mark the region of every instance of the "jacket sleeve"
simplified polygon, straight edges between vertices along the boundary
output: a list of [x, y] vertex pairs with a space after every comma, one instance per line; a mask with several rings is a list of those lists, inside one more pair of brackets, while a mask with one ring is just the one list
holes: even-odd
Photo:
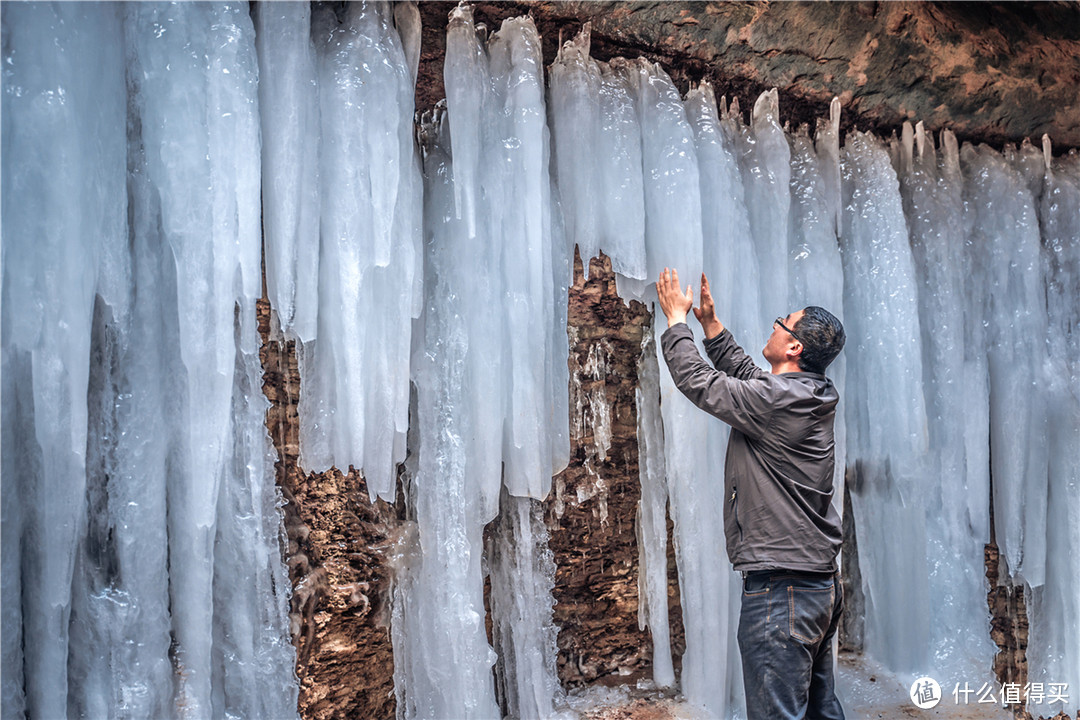
[[666, 363], [676, 386], [691, 402], [753, 439], [761, 437], [768, 427], [774, 405], [774, 388], [769, 375], [742, 380], [710, 367], [699, 354], [688, 325], [678, 324], [666, 331], [660, 339]]
[[736, 342], [730, 331], [726, 328], [713, 338], [705, 339], [704, 346], [709, 357], [716, 369], [726, 373], [738, 379], [746, 380], [763, 376], [767, 374], [758, 367]]

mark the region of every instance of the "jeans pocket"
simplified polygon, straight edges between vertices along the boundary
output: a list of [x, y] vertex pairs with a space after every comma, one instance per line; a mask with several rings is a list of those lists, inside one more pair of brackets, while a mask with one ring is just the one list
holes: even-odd
[[822, 588], [788, 586], [789, 634], [791, 638], [808, 645], [815, 645], [822, 640], [831, 623], [835, 593], [834, 586], [830, 583], [830, 587]]

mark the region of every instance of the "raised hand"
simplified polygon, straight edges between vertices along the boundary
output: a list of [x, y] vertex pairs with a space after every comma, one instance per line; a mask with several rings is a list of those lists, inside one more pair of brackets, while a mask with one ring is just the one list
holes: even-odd
[[707, 338], [711, 338], [723, 331], [724, 327], [717, 317], [715, 311], [715, 306], [706, 275], [702, 273], [701, 278], [700, 301], [699, 307], [693, 309], [694, 315], [701, 324]]
[[668, 327], [686, 321], [687, 314], [693, 306], [693, 295], [692, 288], [688, 284], [685, 295], [681, 291], [677, 271], [664, 268], [656, 285], [660, 305], [668, 321]]

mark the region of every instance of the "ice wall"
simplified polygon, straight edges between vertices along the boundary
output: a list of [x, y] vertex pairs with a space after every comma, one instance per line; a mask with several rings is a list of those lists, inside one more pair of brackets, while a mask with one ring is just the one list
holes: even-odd
[[4, 406], [4, 714], [44, 717], [271, 715], [295, 714], [294, 652], [286, 637], [287, 581], [280, 553], [281, 525], [261, 385], [254, 303], [260, 290], [258, 77], [253, 29], [246, 5], [37, 5], [4, 8], [4, 266], [3, 339], [5, 391], [19, 400]]
[[[758, 97], [748, 123], [736, 101], [718, 103], [708, 83], [682, 94], [658, 64], [590, 58], [588, 30], [566, 44], [553, 61], [546, 88], [537, 30], [529, 19], [508, 19], [496, 33], [476, 28], [467, 5], [453, 11], [447, 33], [446, 106], [422, 126], [423, 174], [414, 139], [413, 92], [419, 58], [419, 12], [410, 4], [5, 5], [3, 12], [3, 714], [57, 716], [283, 716], [296, 712], [297, 690], [285, 630], [289, 586], [280, 555], [278, 498], [265, 426], [254, 305], [263, 260], [275, 339], [297, 339], [302, 378], [301, 459], [306, 470], [334, 467], [363, 471], [372, 497], [394, 498], [401, 462], [409, 528], [394, 562], [395, 688], [401, 717], [549, 717], [558, 712], [551, 565], [538, 504], [568, 460], [567, 286], [574, 247], [611, 255], [622, 295], [651, 302], [651, 283], [665, 266], [677, 268], [685, 285], [705, 271], [724, 323], [754, 356], [770, 331], [772, 318], [811, 303], [829, 308], [846, 322], [849, 347], [829, 372], [842, 389], [836, 443], [851, 473], [869, 652], [902, 673], [928, 673], [945, 683], [990, 677], [981, 547], [990, 536], [987, 510], [993, 477], [995, 532], [1008, 582], [1025, 585], [1030, 680], [1069, 684], [1074, 712], [1080, 698], [1080, 162], [1075, 154], [1053, 159], [1048, 139], [1002, 152], [964, 145], [945, 131], [938, 142], [918, 124], [891, 142], [852, 132], [841, 149], [838, 100], [811, 134], [782, 130], [775, 91]], [[740, 717], [742, 683], [734, 632], [740, 579], [728, 569], [721, 520], [726, 427], [708, 419], [677, 392], [656, 352], [662, 317], [645, 340], [637, 396], [642, 499], [636, 522], [641, 556], [640, 622], [651, 627], [655, 684], [676, 685], [710, 717]], [[666, 611], [666, 504], [671, 504], [687, 647], [675, 677]], [[484, 575], [492, 589], [493, 650], [484, 631]], [[601, 397], [587, 421], [603, 425]], [[845, 462], [834, 479], [839, 504]]]
[[22, 5], [3, 8], [4, 91], [3, 96], [3, 446], [4, 708], [57, 718], [66, 715], [68, 690], [67, 665], [73, 576], [81, 527], [85, 524], [88, 408], [86, 402], [97, 273], [106, 246], [125, 242], [125, 132], [124, 59], [119, 47], [100, 47], [96, 38], [121, 33], [121, 18], [115, 8]]

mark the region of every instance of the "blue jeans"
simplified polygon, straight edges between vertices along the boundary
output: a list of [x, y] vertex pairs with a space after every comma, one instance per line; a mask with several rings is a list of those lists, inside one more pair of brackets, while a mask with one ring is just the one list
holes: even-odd
[[834, 691], [832, 641], [842, 612], [843, 596], [839, 575], [813, 574], [778, 570], [748, 573], [744, 580], [738, 638], [741, 654], [748, 716], [749, 720], [843, 720], [844, 714]]

